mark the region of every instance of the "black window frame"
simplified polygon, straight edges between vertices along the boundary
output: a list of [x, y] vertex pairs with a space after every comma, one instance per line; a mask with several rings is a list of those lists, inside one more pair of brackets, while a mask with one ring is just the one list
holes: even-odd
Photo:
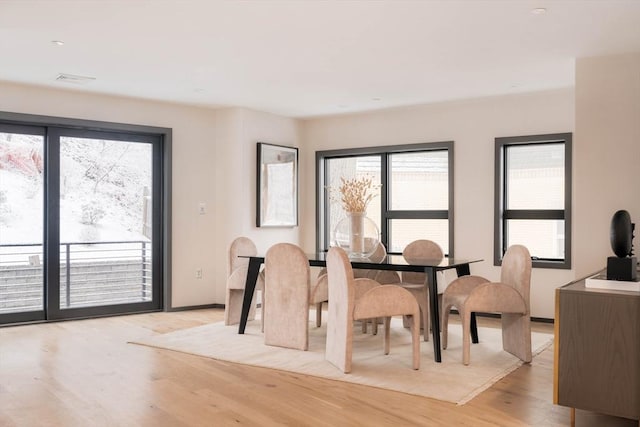
[[[557, 133], [555, 134], [548, 134], [495, 138], [495, 178], [494, 201], [494, 266], [500, 266], [507, 247], [507, 221], [514, 219], [545, 220], [564, 220], [564, 259], [558, 259], [538, 258], [532, 253], [532, 264], [533, 268], [571, 269], [571, 231], [572, 223], [571, 219], [572, 181], [572, 133]], [[538, 144], [564, 144], [564, 209], [555, 210], [547, 209], [506, 209], [507, 196], [507, 167], [505, 157], [506, 149], [511, 146], [524, 146]]]
[[[389, 238], [389, 221], [393, 219], [448, 219], [449, 248], [442, 248], [447, 257], [454, 257], [454, 141], [449, 141], [383, 146], [320, 151], [316, 151], [316, 250], [320, 252], [328, 250], [330, 238], [326, 223], [328, 216], [329, 194], [326, 190], [327, 164], [326, 160], [340, 158], [368, 156], [381, 156], [381, 176], [382, 190], [380, 195], [381, 199], [381, 227], [380, 231], [382, 243], [388, 248]], [[448, 151], [448, 210], [388, 210], [390, 190], [390, 156], [394, 154], [404, 154], [414, 152], [425, 152], [429, 151]]]
[[[0, 325], [30, 322], [42, 322], [154, 311], [167, 311], [172, 309], [171, 302], [172, 289], [171, 284], [171, 226], [172, 139], [172, 128], [51, 116], [46, 116], [0, 111], [0, 124], [6, 129], [21, 130], [25, 133], [44, 135], [44, 155], [47, 159], [45, 164], [44, 179], [44, 228], [43, 243], [47, 261], [44, 265], [44, 309], [37, 311], [0, 314]], [[56, 199], [59, 195], [59, 179], [56, 175], [59, 171], [59, 152], [51, 147], [58, 147], [61, 134], [82, 137], [107, 137], [117, 140], [127, 140], [152, 144], [153, 160], [153, 179], [156, 184], [153, 190], [153, 210], [159, 214], [154, 217], [152, 225], [154, 238], [153, 245], [154, 284], [152, 301], [146, 302], [72, 308], [61, 311], [57, 306], [59, 302], [59, 266], [55, 262], [59, 255], [59, 231], [57, 222], [60, 208]]]

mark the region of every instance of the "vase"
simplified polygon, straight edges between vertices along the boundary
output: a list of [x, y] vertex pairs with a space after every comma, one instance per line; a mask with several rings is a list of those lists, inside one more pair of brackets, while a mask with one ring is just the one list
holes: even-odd
[[355, 257], [362, 257], [366, 256], [365, 245], [365, 235], [364, 228], [365, 212], [351, 212], [348, 216], [350, 222], [349, 243], [351, 254]]
[[333, 231], [332, 240], [332, 245], [342, 247], [351, 259], [363, 258], [367, 258], [375, 251], [380, 240], [379, 230], [374, 221], [367, 217], [365, 212], [348, 212], [346, 217], [339, 221]]

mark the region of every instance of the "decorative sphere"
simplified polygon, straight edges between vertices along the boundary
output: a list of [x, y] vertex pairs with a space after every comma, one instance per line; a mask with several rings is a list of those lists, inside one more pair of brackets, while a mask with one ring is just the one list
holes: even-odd
[[332, 233], [331, 246], [338, 246], [345, 250], [351, 259], [367, 258], [374, 253], [380, 241], [380, 233], [378, 228], [374, 221], [367, 217], [362, 213], [353, 213], [348, 215], [338, 222]]
[[629, 213], [625, 210], [619, 210], [612, 216], [610, 231], [610, 239], [612, 250], [618, 257], [623, 258], [629, 256], [631, 253], [632, 249], [633, 229]]

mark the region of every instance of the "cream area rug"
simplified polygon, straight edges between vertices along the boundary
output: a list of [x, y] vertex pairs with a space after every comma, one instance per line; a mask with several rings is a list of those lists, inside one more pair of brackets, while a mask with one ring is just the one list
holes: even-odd
[[[461, 325], [449, 324], [449, 347], [442, 351], [442, 363], [436, 363], [433, 358], [433, 343], [421, 341], [421, 365], [419, 370], [411, 369], [411, 337], [408, 329], [403, 328], [401, 318], [393, 318], [392, 322], [390, 355], [383, 355], [382, 324], [378, 335], [363, 334], [359, 325], [354, 326], [352, 373], [345, 374], [325, 360], [326, 322], [319, 328], [309, 322], [309, 351], [301, 351], [264, 345], [259, 320], [249, 321], [244, 335], [237, 334], [238, 326], [226, 326], [221, 322], [163, 334], [135, 342], [137, 344], [202, 356], [219, 360], [292, 372], [397, 391], [455, 403], [462, 405], [520, 366], [522, 362], [517, 358], [502, 350], [501, 329], [479, 328], [480, 344], [472, 344], [470, 366], [462, 365], [462, 352]], [[552, 344], [552, 334], [532, 333], [532, 344], [534, 356]]]

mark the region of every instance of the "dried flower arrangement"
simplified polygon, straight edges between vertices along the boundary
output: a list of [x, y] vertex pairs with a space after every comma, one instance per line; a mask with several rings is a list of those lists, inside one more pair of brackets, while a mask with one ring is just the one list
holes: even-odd
[[377, 194], [371, 191], [378, 188], [381, 186], [373, 184], [373, 178], [365, 176], [348, 179], [341, 178], [341, 184], [338, 189], [341, 195], [340, 201], [342, 202], [343, 207], [346, 212], [351, 213], [357, 212], [364, 213], [368, 204]]

